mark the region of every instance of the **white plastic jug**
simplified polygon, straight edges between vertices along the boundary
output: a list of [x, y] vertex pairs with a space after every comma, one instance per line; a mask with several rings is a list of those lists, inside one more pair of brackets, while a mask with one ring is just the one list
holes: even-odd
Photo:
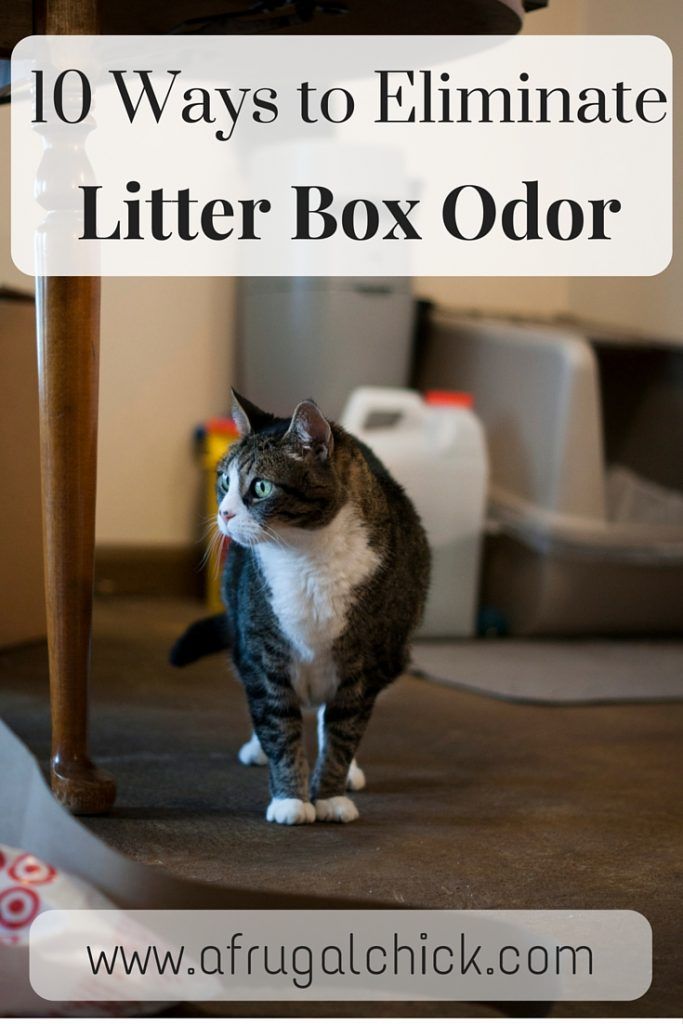
[[488, 469], [485, 439], [481, 423], [465, 400], [470, 397], [446, 392], [433, 392], [426, 401], [417, 392], [405, 389], [360, 387], [351, 394], [341, 420], [343, 426], [370, 447], [404, 487], [416, 506], [427, 532], [433, 559], [430, 593], [420, 637], [451, 637], [470, 636], [474, 632], [481, 543], [484, 521]]

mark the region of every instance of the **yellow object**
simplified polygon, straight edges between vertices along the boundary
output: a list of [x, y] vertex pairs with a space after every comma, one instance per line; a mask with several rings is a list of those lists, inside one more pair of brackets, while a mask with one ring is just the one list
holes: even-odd
[[[215, 418], [206, 422], [199, 432], [203, 473], [205, 482], [205, 510], [208, 519], [214, 518], [217, 512], [216, 489], [216, 470], [219, 462], [233, 443], [240, 438], [232, 419]], [[221, 568], [228, 542], [224, 541], [223, 545], [211, 544], [206, 567], [205, 589], [207, 606], [213, 612], [221, 612], [223, 605], [220, 594]]]

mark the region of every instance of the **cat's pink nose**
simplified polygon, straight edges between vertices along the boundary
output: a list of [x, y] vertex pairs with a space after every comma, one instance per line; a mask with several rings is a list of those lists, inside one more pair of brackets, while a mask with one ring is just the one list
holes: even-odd
[[221, 514], [222, 518], [227, 522], [233, 518], [236, 514], [236, 513], [228, 511], [222, 511]]

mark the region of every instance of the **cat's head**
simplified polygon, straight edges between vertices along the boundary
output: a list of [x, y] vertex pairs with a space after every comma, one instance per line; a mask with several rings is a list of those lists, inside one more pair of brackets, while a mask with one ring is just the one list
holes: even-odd
[[330, 522], [343, 503], [342, 485], [335, 467], [333, 430], [313, 400], [301, 401], [289, 419], [276, 417], [264, 411], [233, 391], [232, 417], [240, 434], [240, 440], [232, 446], [217, 466], [218, 527], [221, 533], [242, 545], [249, 546], [266, 541], [277, 542], [284, 535], [291, 537], [293, 530], [314, 530]]

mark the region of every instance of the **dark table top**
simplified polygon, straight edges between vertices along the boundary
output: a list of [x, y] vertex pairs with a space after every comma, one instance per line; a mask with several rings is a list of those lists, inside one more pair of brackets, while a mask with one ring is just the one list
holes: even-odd
[[[292, 3], [275, 12], [276, 24], [263, 26], [264, 18], [250, 14], [248, 18], [198, 23], [196, 18], [208, 19], [218, 15], [232, 15], [251, 6], [255, 0], [100, 0], [101, 32], [108, 34], [164, 34], [185, 23], [187, 31], [207, 31], [218, 34], [237, 31], [273, 31], [301, 34], [510, 34], [519, 31], [525, 10], [544, 5], [548, 0], [343, 0], [328, 5], [346, 7], [348, 12], [340, 15], [318, 12], [309, 22], [287, 17], [295, 7]], [[0, 56], [7, 57], [16, 43], [25, 36], [42, 30], [46, 0], [2, 0], [0, 7]]]

